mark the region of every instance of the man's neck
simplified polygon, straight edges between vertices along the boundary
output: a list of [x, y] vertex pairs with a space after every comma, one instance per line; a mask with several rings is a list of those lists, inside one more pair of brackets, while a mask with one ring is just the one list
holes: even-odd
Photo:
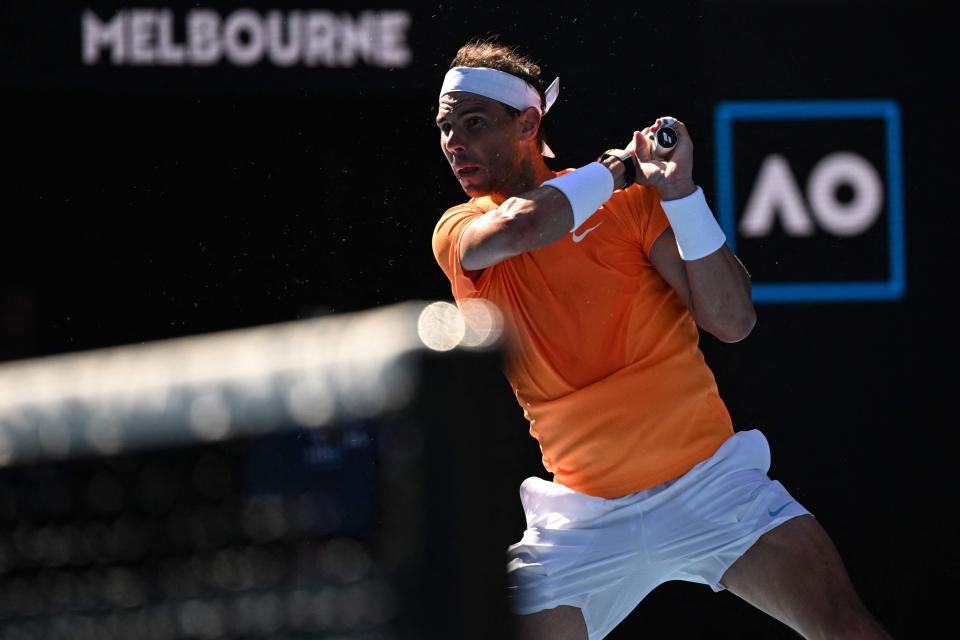
[[502, 204], [507, 198], [518, 196], [539, 187], [544, 181], [554, 178], [555, 174], [545, 163], [542, 155], [537, 155], [522, 161], [519, 169], [514, 175], [514, 179], [501, 191], [490, 193], [488, 197], [497, 205]]

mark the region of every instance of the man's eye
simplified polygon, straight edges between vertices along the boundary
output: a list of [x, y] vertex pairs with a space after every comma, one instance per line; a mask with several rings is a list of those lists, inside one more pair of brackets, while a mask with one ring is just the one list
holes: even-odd
[[476, 127], [481, 125], [482, 124], [482, 120], [478, 117], [472, 117], [468, 119], [467, 124], [470, 127]]
[[451, 129], [451, 125], [449, 123], [445, 123], [440, 125], [440, 130], [445, 134], [449, 133]]

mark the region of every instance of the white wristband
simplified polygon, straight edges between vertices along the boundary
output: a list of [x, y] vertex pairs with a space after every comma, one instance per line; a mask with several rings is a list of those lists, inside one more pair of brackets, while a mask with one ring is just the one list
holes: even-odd
[[604, 204], [612, 196], [614, 189], [614, 181], [613, 176], [609, 169], [599, 162], [593, 162], [576, 170], [544, 182], [541, 186], [548, 185], [557, 189], [563, 193], [569, 201], [573, 211], [574, 223], [571, 231], [575, 230]]
[[701, 188], [697, 187], [693, 194], [677, 200], [661, 201], [661, 205], [669, 220], [674, 233], [681, 258], [687, 261], [695, 260], [707, 256], [725, 244], [726, 237], [710, 209]]

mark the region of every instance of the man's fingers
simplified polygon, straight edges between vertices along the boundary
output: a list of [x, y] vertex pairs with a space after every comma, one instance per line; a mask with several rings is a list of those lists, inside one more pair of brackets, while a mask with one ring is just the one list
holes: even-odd
[[664, 126], [669, 126], [675, 129], [681, 139], [686, 138], [684, 144], [679, 146], [690, 146], [690, 140], [684, 123], [671, 116], [663, 116], [657, 118], [653, 124], [638, 131], [634, 131], [630, 145], [637, 156], [638, 166], [637, 182], [656, 187], [661, 185], [680, 169], [673, 153], [667, 160], [654, 155], [654, 133]]
[[640, 162], [638, 178], [638, 182], [655, 186], [666, 177], [669, 163], [657, 160], [647, 160]]
[[634, 131], [630, 145], [635, 153], [639, 162], [649, 160], [652, 156], [652, 143], [647, 137], [650, 128], [646, 128], [641, 131]]

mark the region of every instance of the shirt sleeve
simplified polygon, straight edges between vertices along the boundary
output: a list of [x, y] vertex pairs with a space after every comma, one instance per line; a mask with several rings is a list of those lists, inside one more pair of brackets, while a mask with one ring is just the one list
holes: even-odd
[[631, 201], [639, 228], [641, 249], [649, 259], [654, 244], [666, 229], [670, 226], [669, 221], [661, 205], [658, 192], [652, 188], [638, 186], [638, 188], [627, 190], [634, 192]]
[[451, 283], [453, 297], [457, 300], [475, 297], [480, 295], [490, 277], [490, 273], [496, 265], [480, 271], [464, 271], [460, 259], [460, 242], [464, 232], [470, 224], [484, 213], [480, 208], [468, 204], [454, 207], [444, 213], [435, 228], [432, 241], [434, 255], [439, 265]]

